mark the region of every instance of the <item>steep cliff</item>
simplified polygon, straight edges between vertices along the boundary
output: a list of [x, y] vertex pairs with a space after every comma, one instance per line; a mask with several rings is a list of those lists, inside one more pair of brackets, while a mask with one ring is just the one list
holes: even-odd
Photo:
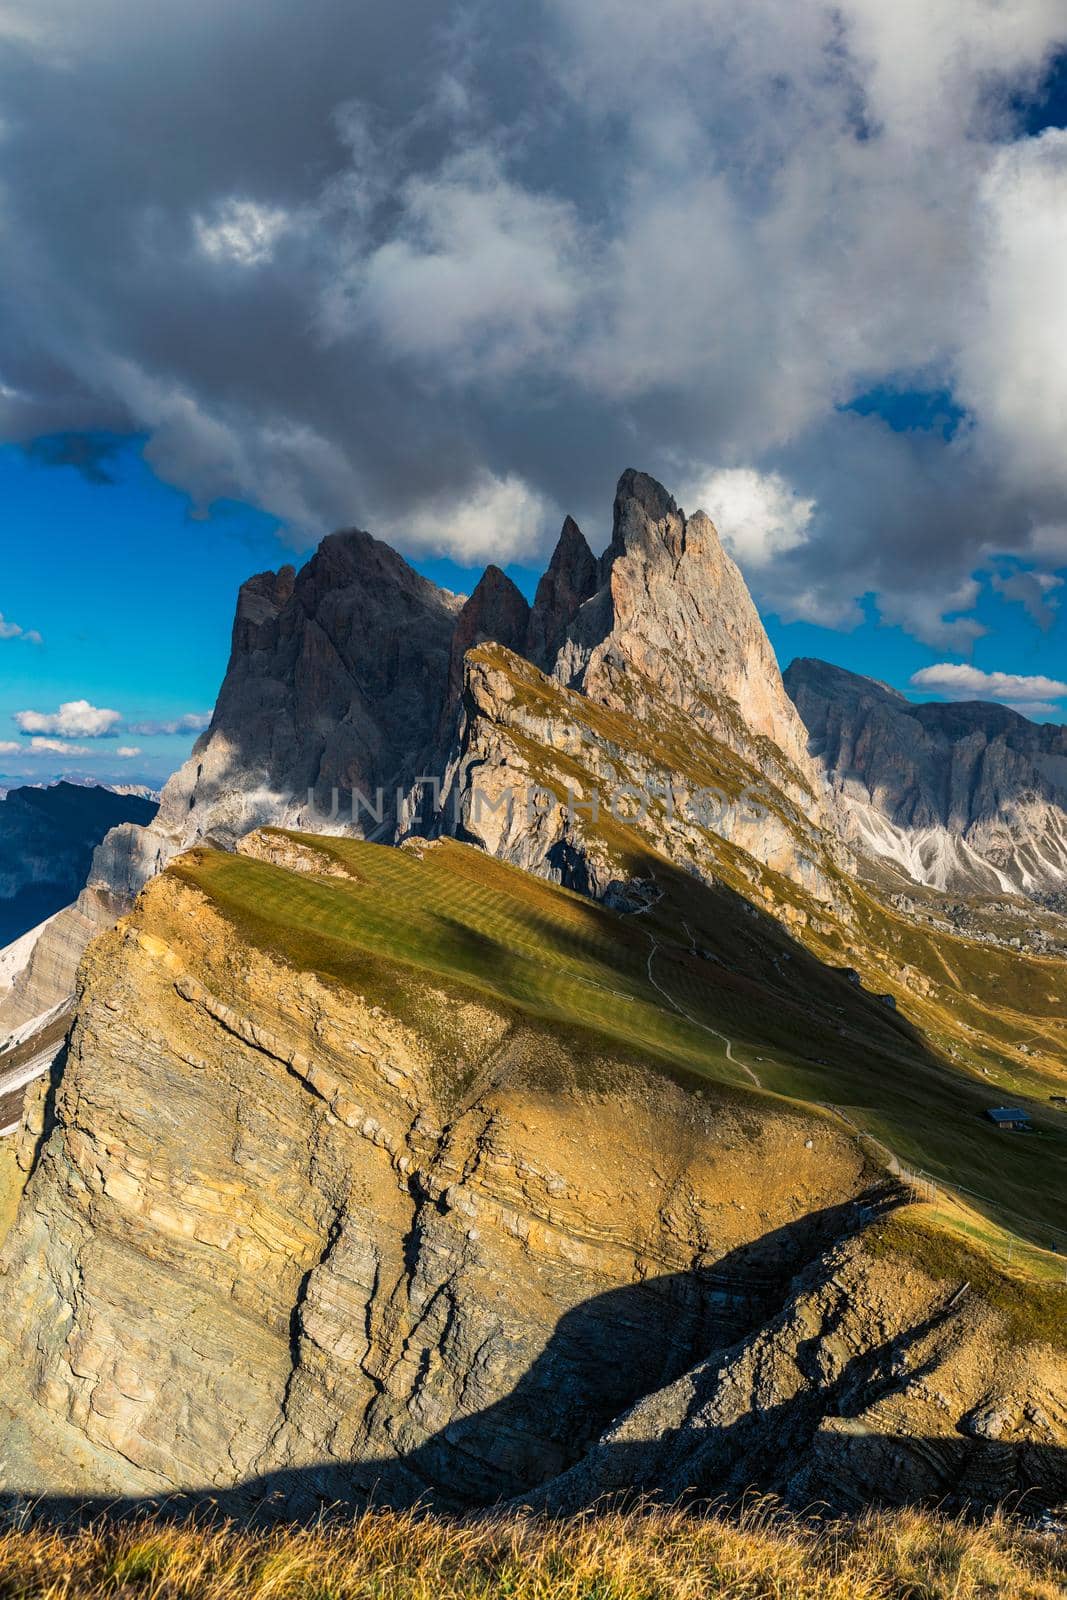
[[808, 729], [811, 751], [824, 770], [838, 799], [841, 825], [858, 849], [900, 867], [921, 883], [956, 893], [1042, 892], [1067, 885], [1067, 728], [1034, 724], [1008, 707], [974, 702], [913, 704], [885, 685], [819, 661], [798, 658], [787, 670], [784, 683]]
[[625, 677], [632, 673], [654, 684], [660, 696], [743, 755], [759, 749], [771, 775], [779, 782], [810, 774], [804, 729], [785, 692], [774, 654], [739, 569], [724, 549], [712, 522], [701, 510], [687, 518], [662, 485], [643, 473], [629, 470], [620, 478], [614, 502], [612, 540], [601, 560], [601, 588], [578, 611], [550, 670], [563, 682], [602, 703], [626, 709]]
[[[209, 1489], [224, 1508], [307, 1515], [338, 1498], [460, 1506], [542, 1494], [551, 1505], [579, 1504], [609, 1488], [712, 1492], [754, 1482], [847, 1505], [870, 1494], [996, 1497], [1009, 1488], [1052, 1500], [1063, 1491], [1062, 1292], [998, 1278], [969, 1291], [978, 1257], [926, 1246], [901, 1192], [840, 1116], [799, 1102], [806, 1046], [789, 1042], [791, 1014], [834, 1060], [822, 1091], [838, 1097], [851, 1046], [830, 1044], [839, 1015], [866, 1028], [877, 1083], [902, 1082], [902, 1104], [938, 1077], [901, 1025], [768, 926], [744, 932], [745, 910], [691, 888], [695, 953], [673, 942], [658, 916], [622, 918], [448, 841], [399, 851], [288, 834], [253, 835], [240, 856], [194, 851], [152, 882], [131, 915], [89, 948], [68, 1062], [55, 1090], [37, 1099], [19, 1145], [27, 1186], [0, 1260], [2, 1479], [7, 1491], [143, 1495]], [[763, 952], [764, 1004], [749, 1005], [723, 958], [747, 937]], [[937, 1114], [951, 1123], [963, 1088], [948, 1082]]]

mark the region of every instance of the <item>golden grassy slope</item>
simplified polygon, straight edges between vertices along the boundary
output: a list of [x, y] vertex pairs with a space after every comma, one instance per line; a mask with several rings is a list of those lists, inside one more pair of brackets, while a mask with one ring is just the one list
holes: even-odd
[[757, 1506], [737, 1521], [666, 1511], [627, 1515], [607, 1513], [557, 1522], [491, 1516], [459, 1523], [383, 1511], [311, 1530], [248, 1531], [229, 1525], [203, 1530], [140, 1522], [67, 1533], [44, 1530], [0, 1535], [0, 1598], [10, 1600], [98, 1600], [137, 1596], [145, 1600], [728, 1600], [1009, 1600], [1055, 1600], [1067, 1583], [1067, 1546], [998, 1517], [978, 1527], [920, 1512], [870, 1514], [857, 1521], [812, 1527], [780, 1518]]

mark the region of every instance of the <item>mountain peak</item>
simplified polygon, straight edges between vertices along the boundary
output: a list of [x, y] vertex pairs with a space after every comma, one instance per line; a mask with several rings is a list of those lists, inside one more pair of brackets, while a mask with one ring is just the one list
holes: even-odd
[[798, 696], [809, 690], [828, 692], [847, 697], [868, 696], [889, 700], [898, 706], [910, 707], [911, 703], [900, 691], [882, 681], [816, 658], [796, 657], [782, 675], [787, 691], [794, 702], [799, 704]]
[[636, 502], [653, 520], [662, 521], [673, 515], [680, 515], [680, 509], [664, 485], [650, 475], [633, 468], [627, 468], [621, 475], [617, 484], [615, 501], [616, 509], [630, 501]]
[[598, 563], [577, 523], [567, 515], [549, 565], [539, 582], [530, 621], [527, 649], [528, 657], [545, 670], [549, 670], [552, 661], [580, 607], [595, 593], [598, 586]]
[[666, 549], [673, 559], [677, 559], [684, 548], [685, 518], [674, 499], [662, 484], [647, 474], [629, 467], [618, 480], [613, 509], [613, 527], [611, 543], [603, 558], [602, 576], [606, 577], [615, 559], [638, 546], [654, 549], [658, 544]]
[[492, 640], [520, 653], [525, 649], [531, 614], [530, 606], [513, 581], [494, 563], [486, 567], [474, 590], [459, 612], [451, 642], [446, 717], [458, 698], [463, 682], [463, 663], [466, 652], [481, 642]]

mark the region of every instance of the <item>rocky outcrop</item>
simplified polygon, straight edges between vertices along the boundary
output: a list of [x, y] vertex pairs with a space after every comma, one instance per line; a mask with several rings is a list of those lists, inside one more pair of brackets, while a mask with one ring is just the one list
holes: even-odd
[[[748, 880], [758, 885], [763, 867], [792, 880], [824, 903], [835, 899], [835, 867], [848, 861], [827, 832], [821, 779], [806, 753], [804, 728], [783, 687], [769, 642], [738, 570], [703, 512], [686, 517], [661, 485], [643, 474], [628, 470], [618, 482], [611, 543], [597, 564], [575, 523], [567, 523], [532, 612], [526, 663], [510, 649], [465, 651], [467, 678], [444, 788], [432, 827], [477, 842], [501, 858], [598, 896], [621, 889], [626, 867], [609, 841], [613, 821], [632, 820], [660, 853], [712, 877], [721, 870], [721, 840], [749, 856]], [[674, 793], [694, 803], [675, 806]]]
[[210, 728], [163, 796], [159, 829], [182, 848], [204, 836], [228, 845], [263, 821], [330, 820], [335, 789], [346, 807], [353, 790], [373, 798], [381, 785], [391, 807], [396, 788], [408, 785], [433, 743], [446, 690], [451, 642], [460, 602], [420, 576], [390, 548], [365, 533], [354, 531], [328, 536], [297, 575], [289, 568], [249, 580], [239, 598], [231, 657]]
[[598, 591], [599, 565], [576, 522], [569, 515], [564, 522], [562, 530], [548, 567], [539, 582], [529, 622], [529, 631], [525, 653], [531, 661], [544, 671], [550, 671], [580, 609]]
[[786, 670], [785, 684], [807, 726], [811, 751], [822, 767], [836, 796], [841, 825], [858, 849], [898, 867], [919, 882], [955, 893], [1044, 892], [1067, 885], [1067, 728], [1033, 723], [1007, 707], [975, 702], [914, 704], [889, 686], [816, 660], [798, 659]]
[[627, 842], [640, 838], [661, 854], [709, 882], [724, 876], [724, 849], [748, 891], [787, 924], [805, 916], [781, 890], [782, 878], [828, 906], [838, 898], [835, 846], [802, 805], [660, 695], [656, 685], [631, 671], [627, 680], [628, 712], [605, 708], [585, 694], [564, 688], [498, 645], [470, 652], [459, 730], [436, 819], [436, 832], [454, 834], [513, 864], [600, 899], [618, 900], [626, 896]]
[[531, 619], [530, 606], [515, 584], [496, 565], [489, 565], [458, 615], [451, 641], [447, 702], [442, 712], [447, 722], [443, 729], [447, 736], [463, 684], [465, 658], [467, 651], [486, 641], [496, 641], [520, 653], [524, 650]]
[[784, 690], [774, 654], [739, 570], [725, 551], [710, 519], [700, 510], [687, 518], [666, 490], [648, 475], [630, 470], [621, 476], [615, 498], [612, 540], [601, 561], [602, 589], [580, 609], [552, 668], [555, 677], [603, 704], [634, 710], [628, 682], [632, 675], [656, 686], [657, 695], [742, 755], [753, 756], [775, 781], [806, 786], [809, 806], [819, 810], [804, 728]]
[[1067, 1463], [1061, 1445], [1067, 1431], [1060, 1356], [1053, 1350], [1007, 1350], [1003, 1325], [962, 1279], [939, 1279], [876, 1253], [862, 1235], [832, 1247], [797, 1278], [783, 1307], [758, 1331], [708, 1358], [639, 1403], [606, 1433], [581, 1464], [553, 1482], [533, 1502], [556, 1513], [574, 1511], [639, 1484], [653, 1483], [671, 1501], [688, 1495], [737, 1501], [754, 1489], [779, 1495], [791, 1504], [857, 1512], [872, 1504], [945, 1503], [975, 1507], [1033, 1496], [1038, 1504], [1067, 1491]]

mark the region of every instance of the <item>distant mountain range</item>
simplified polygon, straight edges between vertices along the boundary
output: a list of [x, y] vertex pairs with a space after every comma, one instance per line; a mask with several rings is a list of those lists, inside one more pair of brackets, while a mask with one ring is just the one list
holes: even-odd
[[94, 850], [111, 828], [124, 822], [145, 826], [155, 815], [157, 804], [140, 793], [120, 792], [100, 785], [77, 785], [63, 780], [53, 785], [13, 787], [0, 797], [0, 944], [10, 943], [75, 899], [85, 883]]
[[809, 749], [822, 768], [836, 798], [843, 833], [857, 849], [891, 865], [918, 882], [955, 893], [1038, 893], [1067, 887], [1067, 726], [1034, 723], [1007, 707], [981, 702], [913, 704], [887, 685], [817, 660], [797, 659], [785, 672], [785, 687], [798, 708], [810, 736]]

